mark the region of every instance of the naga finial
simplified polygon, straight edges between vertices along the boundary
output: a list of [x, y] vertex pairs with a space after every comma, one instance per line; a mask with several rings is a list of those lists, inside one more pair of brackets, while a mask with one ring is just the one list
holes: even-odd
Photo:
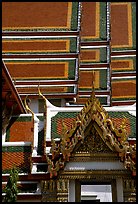
[[27, 111], [31, 112], [32, 114], [33, 120], [34, 118], [34, 113], [30, 108], [28, 104], [32, 101], [29, 99], [28, 100], [28, 95], [27, 95], [24, 100], [25, 107]]

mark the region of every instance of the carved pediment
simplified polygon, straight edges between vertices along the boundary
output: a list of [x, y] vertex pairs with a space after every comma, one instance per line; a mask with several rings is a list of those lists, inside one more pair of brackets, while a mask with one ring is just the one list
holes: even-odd
[[95, 153], [105, 153], [112, 152], [109, 148], [104, 142], [101, 138], [100, 136], [94, 127], [90, 127], [92, 128], [90, 129], [88, 134], [85, 138], [83, 142], [84, 143], [82, 143], [76, 148], [76, 152], [80, 152]]

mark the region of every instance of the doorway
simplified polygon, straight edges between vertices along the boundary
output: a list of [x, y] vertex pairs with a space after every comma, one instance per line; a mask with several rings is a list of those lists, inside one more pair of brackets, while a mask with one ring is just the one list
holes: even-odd
[[98, 182], [86, 181], [75, 180], [75, 202], [112, 202], [116, 201], [116, 193], [114, 183], [113, 181], [105, 182], [106, 181], [100, 182], [102, 181]]
[[112, 202], [112, 191], [111, 184], [88, 184], [90, 185], [86, 184], [81, 184], [81, 202]]

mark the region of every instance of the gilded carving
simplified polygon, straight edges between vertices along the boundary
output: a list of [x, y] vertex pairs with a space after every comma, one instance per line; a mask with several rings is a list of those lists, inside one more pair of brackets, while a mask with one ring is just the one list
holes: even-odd
[[126, 180], [125, 178], [123, 182], [124, 196], [124, 201], [127, 202], [136, 202], [136, 180], [135, 180], [131, 178], [132, 179], [128, 178]]
[[67, 180], [64, 178], [60, 179], [58, 179], [57, 182], [57, 201], [60, 202], [67, 202], [68, 200], [68, 180]]
[[57, 181], [55, 180], [49, 179], [51, 180], [45, 180], [47, 181], [42, 180], [41, 182], [42, 196], [42, 202], [56, 202], [57, 200]]
[[84, 139], [83, 145], [82, 143], [81, 145], [77, 150], [77, 152], [82, 152], [95, 153], [106, 152], [104, 153], [108, 152], [112, 151], [108, 148], [100, 137], [98, 133], [97, 132], [94, 127], [92, 127], [90, 133], [89, 131], [89, 135]]
[[60, 152], [60, 148], [59, 143], [58, 145], [52, 137], [51, 144], [50, 154], [51, 152], [52, 154], [52, 160], [56, 159], [55, 158], [59, 156]]

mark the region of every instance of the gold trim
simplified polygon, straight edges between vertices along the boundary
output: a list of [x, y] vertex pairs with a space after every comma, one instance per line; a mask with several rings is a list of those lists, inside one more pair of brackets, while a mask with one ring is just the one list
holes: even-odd
[[124, 81], [112, 81], [112, 83], [129, 83], [130, 82], [136, 84], [136, 80], [126, 80]]
[[72, 9], [73, 5], [72, 7], [72, 2], [68, 2], [68, 8], [67, 21], [67, 28], [70, 28], [71, 26], [71, 19], [72, 13]]
[[[135, 98], [137, 96], [135, 95], [128, 95], [124, 96], [112, 96], [113, 99], [119, 98], [117, 99], [122, 98]], [[114, 102], [115, 102], [115, 101], [114, 100]]]

